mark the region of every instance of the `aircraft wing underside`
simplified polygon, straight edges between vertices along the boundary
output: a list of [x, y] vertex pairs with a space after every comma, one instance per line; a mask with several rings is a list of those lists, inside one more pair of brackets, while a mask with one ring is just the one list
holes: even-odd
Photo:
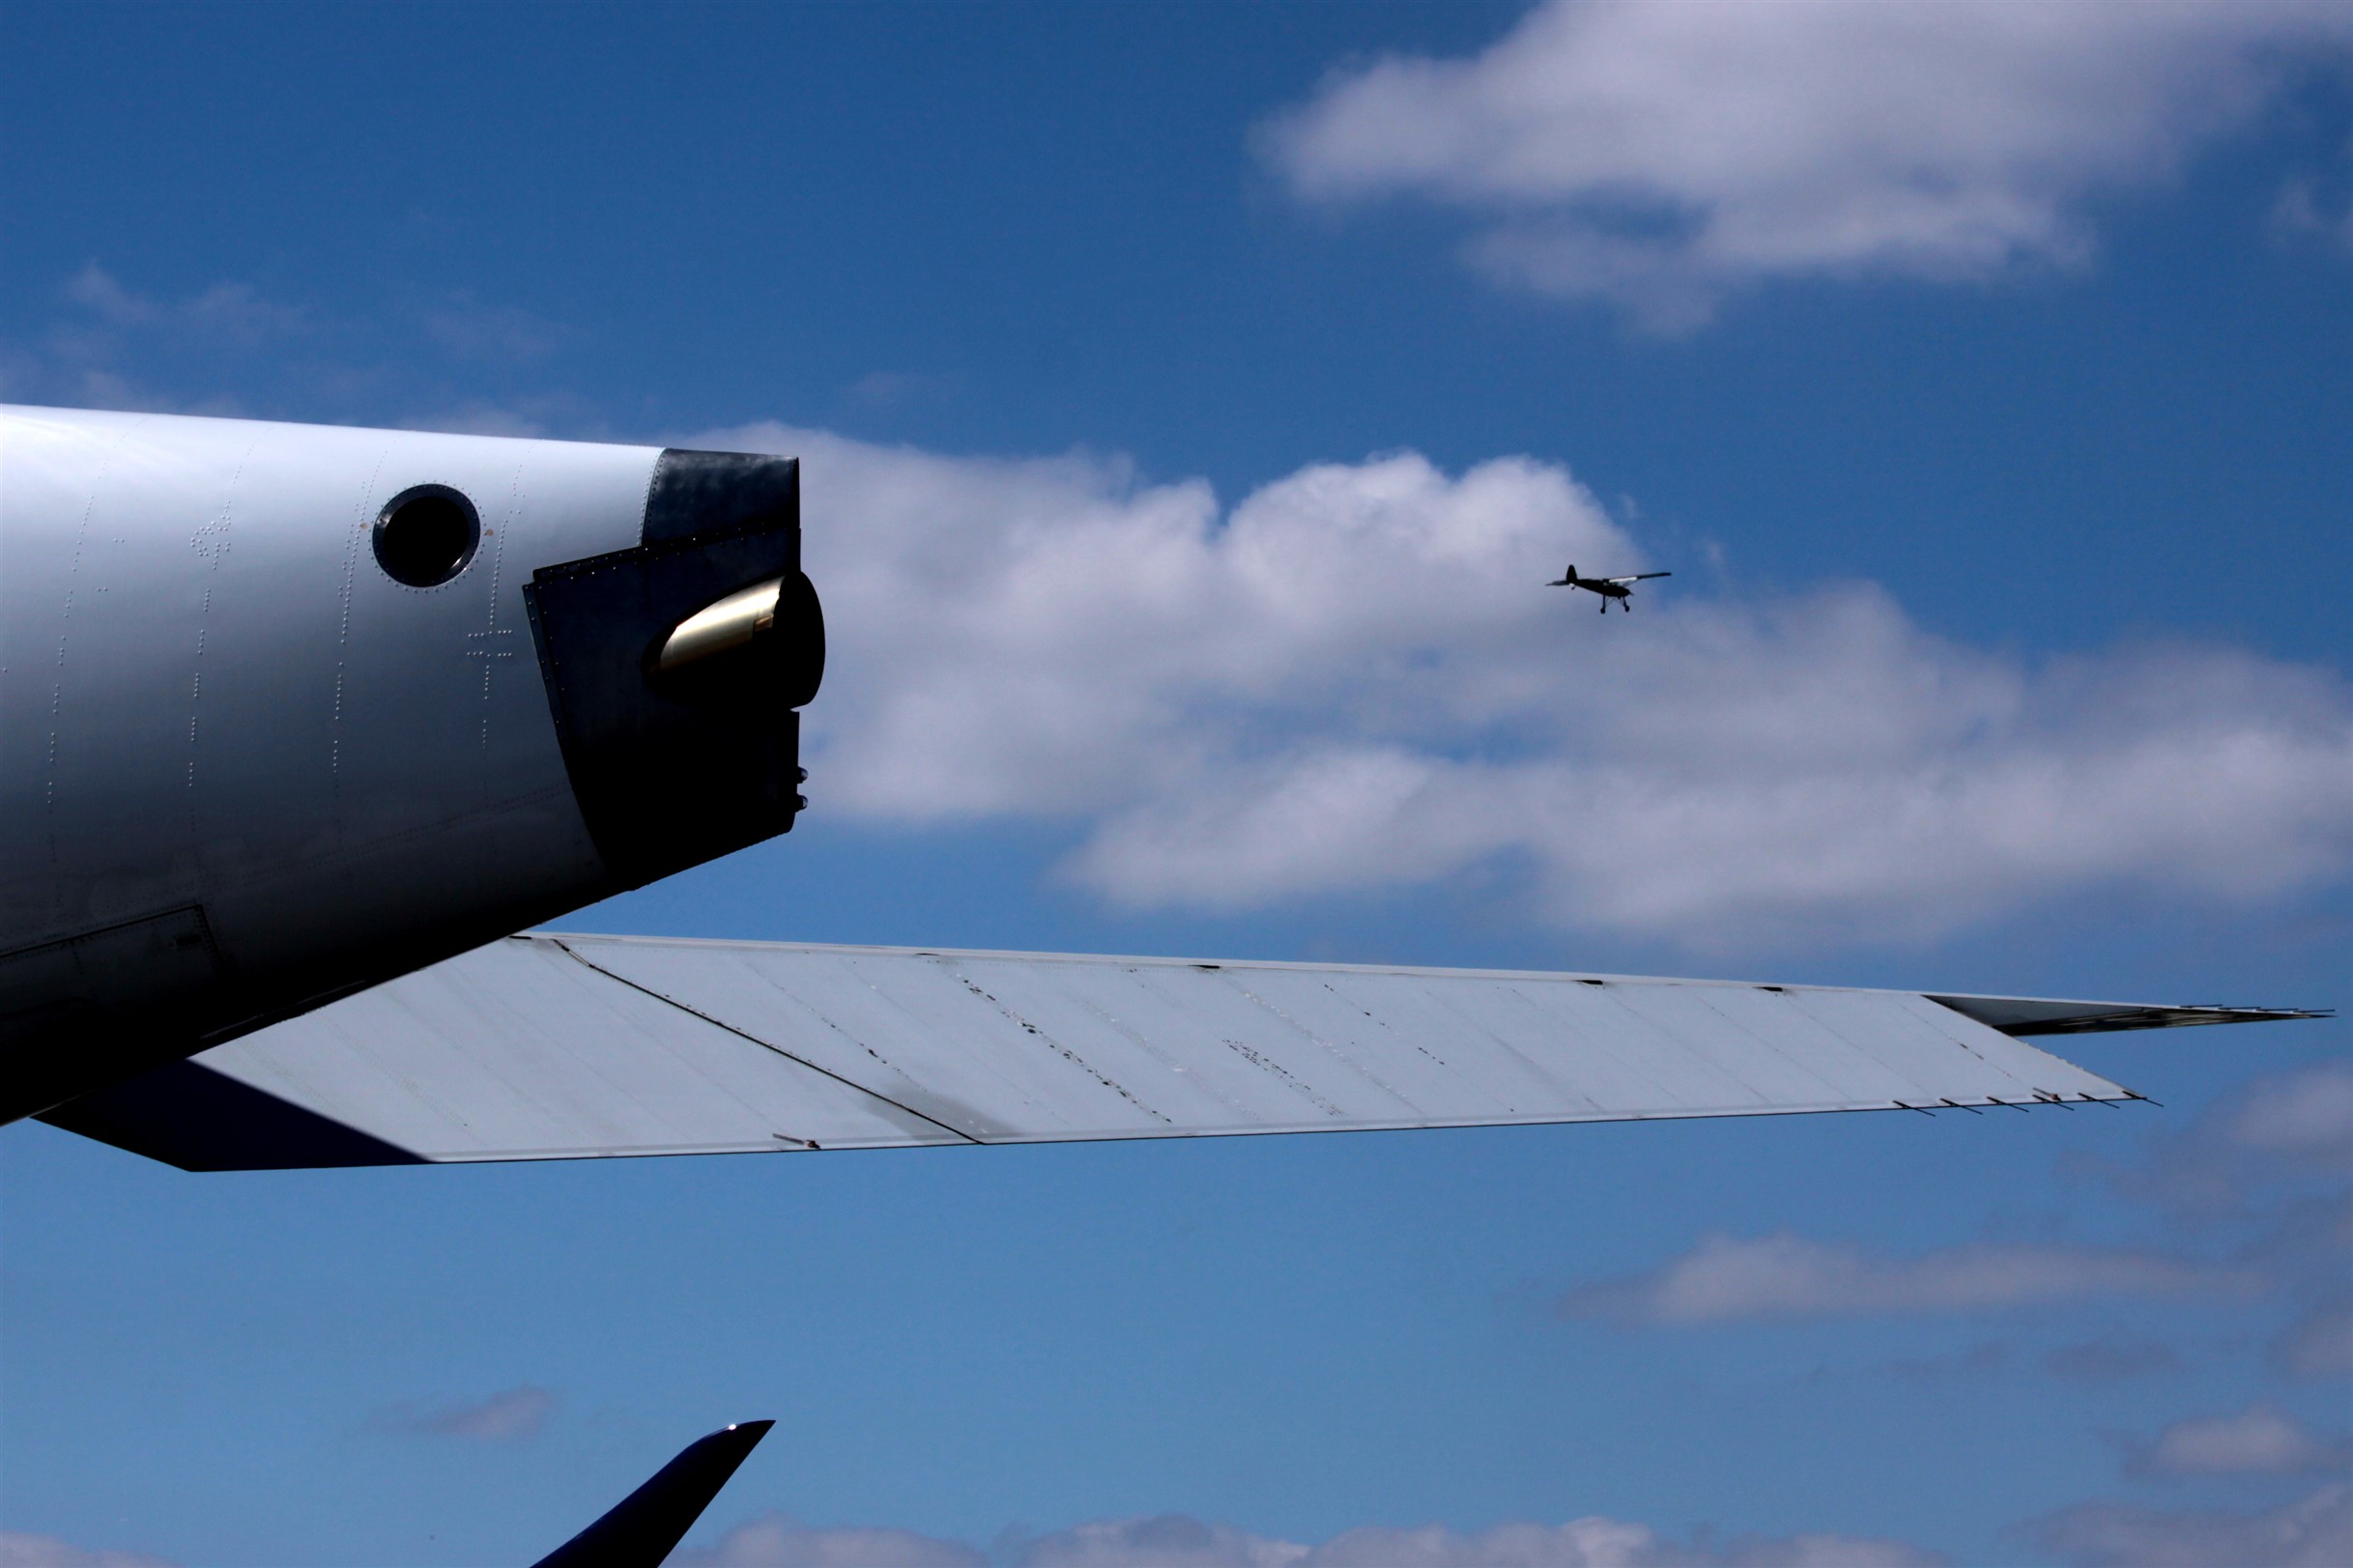
[[194, 1170], [1029, 1142], [2111, 1100], [2138, 1097], [2018, 1039], [2016, 1035], [2281, 1015], [1752, 984], [1525, 973], [881, 949], [530, 933], [491, 944], [49, 1112], [52, 1124]]

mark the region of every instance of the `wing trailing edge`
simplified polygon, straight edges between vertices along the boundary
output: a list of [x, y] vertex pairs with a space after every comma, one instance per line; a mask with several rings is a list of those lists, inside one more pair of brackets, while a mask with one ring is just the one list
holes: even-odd
[[57, 1109], [50, 1123], [188, 1169], [215, 1170], [1041, 1142], [2109, 1101], [2141, 1097], [2028, 1043], [2022, 1036], [2316, 1015], [2281, 1010], [2183, 1008], [1615, 976], [693, 941], [537, 932], [506, 938]]
[[1932, 994], [1927, 998], [2014, 1037], [2108, 1032], [2227, 1023], [2322, 1019], [2335, 1016], [2332, 1010], [2266, 1009], [2204, 1005], [2145, 1005], [2100, 1002]]

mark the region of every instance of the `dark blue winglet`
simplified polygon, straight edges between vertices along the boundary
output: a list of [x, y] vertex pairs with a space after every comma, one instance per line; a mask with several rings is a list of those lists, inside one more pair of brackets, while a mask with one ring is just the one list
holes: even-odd
[[533, 1568], [658, 1568], [774, 1422], [765, 1419], [734, 1424], [694, 1441], [636, 1491], [577, 1535], [539, 1561]]

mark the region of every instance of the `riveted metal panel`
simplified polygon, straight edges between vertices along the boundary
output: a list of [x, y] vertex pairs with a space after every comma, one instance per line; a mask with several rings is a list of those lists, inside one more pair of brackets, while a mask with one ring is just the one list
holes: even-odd
[[[2133, 1098], [2129, 1092], [1917, 993], [1573, 975], [971, 953], [536, 934], [510, 938], [203, 1054], [195, 1067], [382, 1147], [436, 1161], [1339, 1130]], [[291, 1158], [283, 1150], [216, 1148], [178, 1138], [170, 1157], [215, 1166]], [[77, 1104], [76, 1128], [140, 1148], [137, 1136], [110, 1134], [101, 1096]], [[250, 1117], [215, 1142], [250, 1140]]]

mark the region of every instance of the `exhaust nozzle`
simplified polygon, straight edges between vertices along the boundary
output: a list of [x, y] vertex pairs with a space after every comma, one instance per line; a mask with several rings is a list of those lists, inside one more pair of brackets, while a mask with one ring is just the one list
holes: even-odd
[[757, 638], [773, 630], [786, 580], [781, 575], [724, 597], [678, 623], [659, 648], [652, 664], [655, 674], [669, 674], [700, 662], [747, 646]]

